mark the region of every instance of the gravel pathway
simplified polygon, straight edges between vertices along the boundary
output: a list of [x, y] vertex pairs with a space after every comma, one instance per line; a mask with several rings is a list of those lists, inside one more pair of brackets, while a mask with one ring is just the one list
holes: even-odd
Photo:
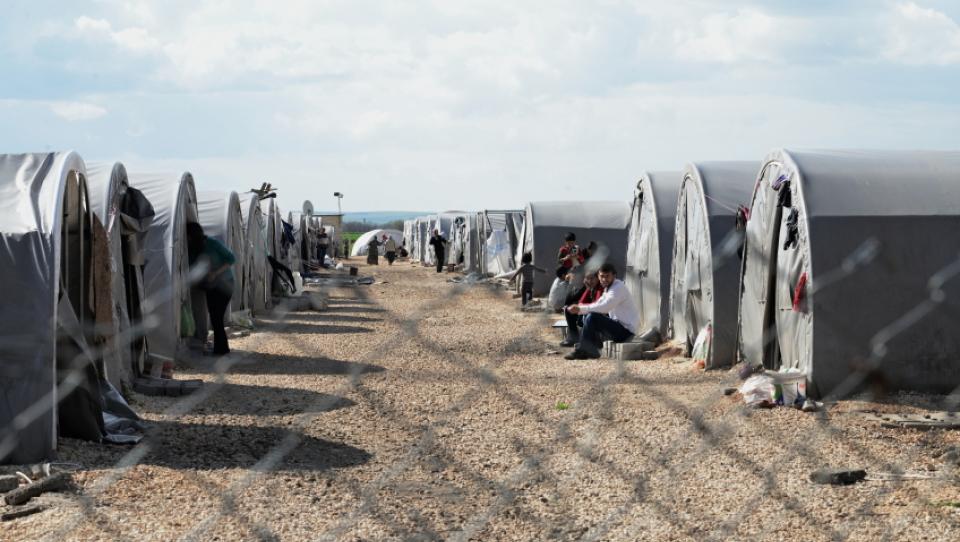
[[[552, 540], [960, 540], [959, 431], [889, 429], [855, 415], [859, 409], [922, 413], [936, 398], [905, 394], [886, 402], [846, 401], [819, 415], [789, 409], [749, 410], [722, 389], [735, 384], [732, 372], [696, 372], [682, 359], [650, 362], [565, 361], [544, 316], [521, 312], [505, 290], [449, 283], [449, 275], [401, 263], [360, 270], [378, 280], [374, 285], [331, 290], [328, 310], [275, 315], [262, 321], [255, 334], [232, 342], [235, 352], [221, 384], [212, 366], [180, 370], [177, 378], [202, 378], [209, 396], [180, 416], [181, 399], [139, 397], [135, 407], [155, 425], [145, 444], [129, 449], [61, 439], [60, 461], [81, 464], [75, 493], [43, 495], [44, 513], [0, 524], [1, 540]], [[809, 472], [822, 467], [866, 468], [870, 479], [850, 487], [814, 485]], [[903, 471], [918, 480], [879, 480], [883, 474]], [[124, 471], [111, 468], [123, 460], [133, 465]]]

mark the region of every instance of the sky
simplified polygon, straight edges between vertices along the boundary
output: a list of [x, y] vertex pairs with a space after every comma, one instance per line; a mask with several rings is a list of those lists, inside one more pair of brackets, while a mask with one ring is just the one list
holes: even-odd
[[267, 180], [280, 188], [278, 198], [284, 209], [296, 209], [308, 198], [318, 210], [337, 208], [333, 191], [343, 192], [344, 211], [518, 208], [530, 200], [628, 199], [641, 171], [678, 170], [691, 161], [760, 160], [774, 148], [958, 149], [960, 143], [960, 3], [953, 0], [586, 1], [560, 0], [412, 0], [400, 2], [357, 0], [97, 0], [93, 1], [5, 0], [0, 35], [0, 152], [76, 150], [88, 161], [123, 161], [130, 171], [192, 171], [199, 189], [244, 191]]

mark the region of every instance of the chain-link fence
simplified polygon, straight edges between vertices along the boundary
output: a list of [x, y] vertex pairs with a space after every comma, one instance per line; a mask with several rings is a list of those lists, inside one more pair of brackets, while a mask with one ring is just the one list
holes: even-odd
[[[475, 540], [500, 538], [503, 533], [490, 531], [492, 524], [514, 516], [521, 488], [546, 481], [559, 488], [577, 482], [575, 474], [561, 475], [549, 465], [560, 456], [571, 456], [627, 489], [625, 498], [600, 504], [600, 515], [587, 525], [558, 513], [548, 519], [532, 516], [522, 521], [543, 522], [541, 533], [551, 538], [591, 540], [651, 538], [651, 522], [670, 528], [671, 537], [716, 540], [782, 536], [782, 524], [766, 515], [760, 524], [747, 528], [757, 510], [772, 500], [780, 507], [784, 526], [799, 520], [806, 527], [797, 537], [838, 540], [864, 535], [858, 522], [823, 521], [823, 507], [797, 488], [797, 480], [784, 482], [783, 469], [797, 469], [798, 460], [836, 467], [828, 444], [843, 440], [846, 458], [856, 457], [887, 478], [875, 491], [858, 493], [851, 518], [867, 519], [882, 540], [912, 538], [925, 516], [907, 508], [902, 513], [878, 512], [894, 492], [917, 481], [910, 469], [920, 455], [931, 453], [931, 443], [904, 450], [896, 458], [874, 456], [873, 448], [839, 424], [832, 404], [862, 387], [883, 360], [886, 345], [932, 310], [953, 302], [944, 295], [943, 285], [960, 275], [960, 257], [929, 278], [928, 296], [916, 300], [916, 307], [874, 334], [869, 346], [872, 357], [825, 398], [826, 407], [808, 415], [817, 421], [799, 433], [786, 417], [772, 423], [747, 406], [734, 406], [724, 389], [739, 384], [734, 372], [717, 372], [712, 391], [696, 398], [680, 397], [668, 387], [676, 383], [676, 371], [658, 375], [663, 362], [604, 360], [576, 363], [600, 366], [605, 374], [585, 383], [582, 393], [562, 407], [576, 416], [554, 416], [501, 374], [504, 361], [516, 356], [556, 356], [545, 337], [556, 316], [547, 312], [515, 316], [525, 323], [525, 331], [514, 333], [502, 348], [482, 355], [463, 356], [424, 331], [424, 321], [441, 310], [463, 310], [464, 298], [482, 293], [489, 303], [506, 303], [508, 292], [495, 282], [467, 280], [444, 284], [422, 269], [401, 270], [397, 280], [429, 281], [434, 295], [406, 314], [384, 303], [365, 286], [344, 275], [325, 279], [310, 290], [347, 309], [368, 309], [395, 323], [400, 335], [437, 362], [429, 369], [418, 368], [418, 378], [446, 379], [454, 369], [473, 386], [432, 412], [429, 421], [415, 420], [364, 384], [365, 368], [385, 360], [397, 339], [393, 333], [369, 338], [365, 354], [354, 360], [340, 385], [301, 411], [253, 465], [221, 489], [189, 467], [179, 471], [220, 502], [217, 512], [194, 516], [185, 510], [185, 527], [174, 536], [184, 540], [209, 540], [221, 522], [229, 520], [245, 526], [251, 536], [270, 541], [284, 537], [266, 522], [250, 517], [240, 505], [245, 491], [280, 469], [297, 449], [313, 421], [336, 406], [339, 397], [350, 395], [400, 433], [414, 435], [404, 453], [364, 484], [351, 486], [355, 503], [349, 511], [332, 518], [323, 532], [315, 532], [316, 540], [358, 539], [355, 529], [361, 521], [376, 521], [385, 538]], [[500, 477], [461, 461], [440, 435], [459, 413], [493, 395], [549, 433], [549, 438], [517, 438], [511, 455], [519, 461]], [[403, 481], [412, 467], [430, 461], [489, 491], [484, 497], [459, 494], [468, 511], [454, 529], [444, 528], [409, 504], [402, 519], [381, 501], [385, 488]], [[123, 522], [104, 513], [101, 499], [152, 452], [156, 444], [149, 435], [86, 486], [65, 494], [78, 506], [73, 516], [42, 533], [43, 540], [73, 539], [80, 527], [94, 525], [99, 537], [129, 541], [145, 535], [128, 532]], [[708, 456], [739, 473], [727, 479], [731, 484], [739, 477], [752, 489], [723, 504], [723, 517], [694, 517], [689, 511], [710, 506], [689, 501], [689, 487], [706, 466], [699, 459]], [[235, 367], [257, 362], [258, 352], [242, 352], [218, 359], [210, 368], [213, 376], [199, 392], [174, 400], [151, 423], [180, 421], [221, 390]], [[624, 388], [643, 395], [663, 415], [671, 415], [682, 424], [657, 437], [620, 431]], [[843, 286], [845, 280], [875, 260], [878, 250], [876, 239], [867, 239], [837, 269], [819, 274], [813, 293]], [[926, 494], [958, 492], [957, 471], [946, 468], [923, 477]], [[736, 444], [741, 433], [760, 430], [772, 445], [768, 453], [751, 453]], [[281, 303], [268, 330], [282, 335], [297, 314]], [[714, 265], [740, 265], [734, 238], [722, 244]], [[619, 461], [595, 441], [603, 433], [615, 433], [626, 461]], [[960, 389], [935, 398], [940, 410], [956, 413]], [[80, 368], [57, 388], [61, 398], [82, 382]], [[44, 413], [45, 401], [23, 413], [17, 424], [24, 425]], [[282, 339], [294, 350], [311, 351], [294, 332]], [[960, 530], [960, 515], [947, 513], [939, 519]], [[558, 510], [576, 509], [578, 502], [554, 502]], [[147, 330], [141, 327], [120, 338], [127, 341]], [[956, 441], [948, 437], [935, 441], [941, 448]], [[570, 367], [556, 358], [558, 375]], [[937, 511], [956, 506], [960, 495]], [[837, 493], [832, 499], [843, 501], [846, 493]], [[664, 478], [678, 481], [664, 486]]]

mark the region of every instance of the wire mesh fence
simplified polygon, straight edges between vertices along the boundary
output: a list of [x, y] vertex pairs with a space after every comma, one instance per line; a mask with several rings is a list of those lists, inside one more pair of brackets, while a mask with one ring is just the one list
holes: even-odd
[[[450, 285], [430, 279], [431, 296], [411, 311], [398, 310], [352, 279], [333, 279], [311, 289], [347, 311], [362, 309], [375, 312], [393, 325], [393, 332], [372, 337], [337, 386], [295, 414], [265, 451], [224, 487], [212, 483], [196, 469], [180, 468], [181, 474], [219, 503], [215, 512], [189, 514], [175, 537], [182, 540], [211, 540], [223, 522], [237, 522], [253, 539], [274, 540], [286, 537], [269, 522], [250, 514], [244, 505], [245, 494], [260, 481], [284, 469], [317, 418], [331, 411], [340, 397], [349, 395], [398, 433], [412, 436], [398, 456], [367, 481], [348, 483], [353, 503], [349, 510], [329, 519], [315, 541], [366, 538], [478, 540], [507, 537], [493, 525], [511, 521], [539, 524], [538, 537], [589, 540], [658, 538], [663, 528], [674, 538], [721, 540], [740, 537], [773, 537], [798, 521], [813, 539], [846, 540], [875, 532], [881, 540], [911, 539], [929, 515], [908, 507], [900, 513], [886, 511], [890, 495], [911, 484], [914, 465], [934, 447], [960, 443], [935, 431], [929, 441], [892, 457], [882, 456], [830, 408], [834, 402], [863, 387], [884, 358], [885, 346], [932, 311], [948, 302], [943, 285], [960, 275], [960, 257], [929, 278], [928, 296], [917, 300], [915, 308], [876, 332], [869, 346], [872, 357], [844, 380], [799, 432], [790, 418], [771, 419], [744, 405], [733, 406], [724, 389], [738, 385], [736, 373], [719, 371], [698, 397], [677, 394], [671, 386], [685, 386], [693, 371], [680, 378], [659, 362], [603, 360], [576, 363], [601, 367], [602, 374], [578, 381], [580, 393], [562, 408], [572, 415], [555, 415], [514, 380], [517, 370], [502, 371], [509, 359], [557, 355], [545, 336], [557, 315], [547, 312], [515, 316], [524, 322], [496, 350], [479, 343], [471, 356], [451, 347], [424, 322], [446, 311], [464, 311], [477, 302], [505, 303], [506, 291], [495, 282], [466, 280]], [[425, 383], [455, 378], [470, 386], [431, 409], [429, 418], [414, 418], [365, 384], [365, 367], [383, 363], [398, 340], [407, 341], [432, 361], [429, 367], [417, 367], [414, 377]], [[103, 511], [103, 497], [157, 449], [149, 434], [83, 488], [65, 494], [75, 504], [68, 518], [37, 536], [46, 540], [72, 539], [84, 528], [113, 540], [133, 540], [142, 537], [127, 530], [123, 521]], [[485, 450], [492, 458], [502, 454], [516, 460], [498, 473], [466, 462], [452, 446], [451, 429], [462, 412], [492, 397], [524, 417], [532, 433], [511, 435], [508, 448]], [[855, 458], [888, 477], [877, 489], [858, 493], [848, 522], [824, 521], [824, 508], [795, 475], [801, 465], [835, 466], [837, 441], [845, 448], [840, 458]], [[431, 496], [456, 502], [462, 517], [444, 523], [418, 509], [417, 499], [403, 499], [386, 490], [402, 486], [412, 471], [426, 464], [435, 472], [454, 471], [461, 483]], [[557, 470], [554, 461], [574, 461], [585, 471], [600, 473], [619, 490], [606, 495], [600, 490], [589, 494], [595, 514], [588, 523], [576, 517], [581, 502], [561, 496], [541, 497], [555, 510], [533, 513], [524, 489], [545, 484], [560, 489], [583, 483], [577, 470]], [[210, 376], [202, 390], [172, 401], [150, 420], [154, 423], [182, 421], [222, 390], [235, 368], [259, 362], [257, 351], [232, 353], [208, 367]], [[690, 488], [721, 466], [729, 469], [725, 481], [751, 486], [727, 502], [690, 503]], [[836, 269], [820, 274], [812, 292], [843, 287], [844, 280], [872, 262], [878, 251], [876, 240], [868, 239]], [[290, 349], [308, 352], [316, 349], [296, 333], [285, 333], [301, 316], [280, 304], [268, 331], [279, 335]], [[926, 495], [958, 493], [957, 468], [947, 466], [924, 477]], [[624, 416], [663, 416], [670, 421], [670, 431], [634, 434], [624, 429]], [[716, 265], [739, 265], [738, 243], [723, 242]], [[956, 413], [960, 389], [932, 398], [940, 410]], [[25, 426], [54, 402], [45, 400], [20, 415], [13, 427]], [[761, 432], [772, 448], [742, 446], [737, 441], [748, 432]], [[629, 412], [624, 390], [643, 396], [651, 411]], [[61, 397], [81, 382], [79, 369], [57, 389]], [[376, 535], [357, 535], [358, 525], [374, 522]], [[939, 517], [951, 529], [960, 529], [960, 515]], [[778, 514], [756, 512], [775, 501]], [[350, 469], [334, 469], [328, 474], [335, 479]], [[562, 375], [571, 365], [558, 365], [554, 373]], [[148, 331], [139, 327], [123, 340]], [[3, 448], [17, 445], [10, 435]], [[874, 402], [897, 399], [872, 396]], [[611, 438], [620, 448], [611, 454]], [[481, 330], [477, 341], [490, 340]], [[483, 491], [463, 488], [469, 483]]]

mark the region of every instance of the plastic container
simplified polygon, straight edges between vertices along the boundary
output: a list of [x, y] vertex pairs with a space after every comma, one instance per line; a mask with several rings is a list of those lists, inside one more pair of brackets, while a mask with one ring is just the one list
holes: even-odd
[[777, 402], [786, 406], [792, 406], [800, 408], [806, 399], [806, 375], [797, 369], [788, 369], [777, 372], [766, 371], [764, 374], [770, 377], [773, 381], [775, 388], [779, 390], [779, 396]]

